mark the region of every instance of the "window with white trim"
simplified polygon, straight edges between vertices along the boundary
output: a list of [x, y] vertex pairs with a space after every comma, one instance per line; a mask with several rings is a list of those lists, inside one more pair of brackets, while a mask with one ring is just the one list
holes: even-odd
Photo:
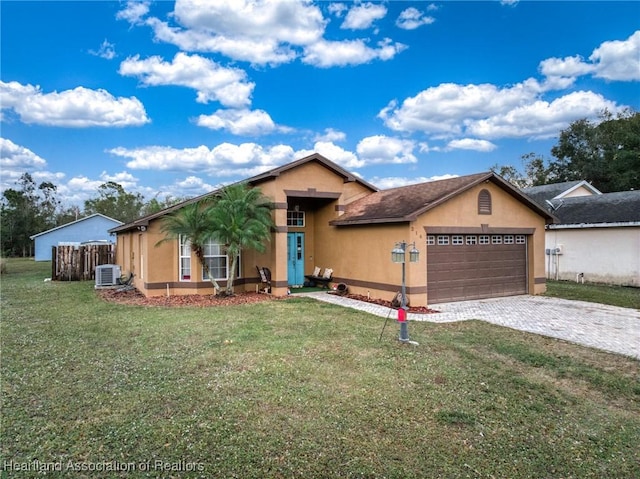
[[466, 238], [466, 244], [469, 245], [476, 245], [477, 243], [477, 236], [473, 235], [467, 235]]
[[[228, 278], [228, 258], [223, 249], [223, 245], [219, 244], [213, 239], [209, 239], [203, 246], [203, 251], [206, 263], [213, 278], [217, 280], [224, 280]], [[202, 276], [202, 280], [210, 280], [203, 267]]]
[[464, 243], [464, 237], [461, 235], [453, 235], [452, 238], [452, 244], [455, 245], [463, 245]]
[[502, 244], [502, 236], [500, 235], [492, 235], [491, 240], [492, 244]]
[[287, 210], [287, 226], [296, 227], [305, 227], [305, 212], [296, 210]]
[[428, 235], [427, 238], [427, 245], [435, 245], [435, 236], [433, 235]]
[[524, 244], [526, 243], [526, 239], [525, 235], [516, 235], [515, 240], [517, 245], [518, 244]]
[[479, 238], [479, 244], [482, 245], [486, 245], [490, 244], [490, 239], [489, 235], [480, 235]]
[[179, 275], [180, 281], [191, 281], [191, 244], [189, 240], [183, 236], [179, 236]]
[[504, 244], [514, 244], [514, 236], [512, 235], [505, 235], [503, 239]]
[[438, 245], [449, 245], [449, 236], [439, 236], [438, 235], [437, 240]]

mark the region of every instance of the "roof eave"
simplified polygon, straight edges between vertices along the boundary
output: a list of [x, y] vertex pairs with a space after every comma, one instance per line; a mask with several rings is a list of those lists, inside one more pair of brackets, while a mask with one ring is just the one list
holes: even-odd
[[378, 218], [368, 219], [341, 220], [339, 219], [330, 221], [329, 224], [332, 226], [356, 226], [360, 225], [383, 224], [387, 224], [408, 223], [415, 220], [417, 218], [414, 216], [409, 216], [405, 217]]
[[631, 227], [640, 227], [640, 221], [632, 221], [630, 222], [612, 222], [590, 223], [575, 223], [553, 224], [548, 225], [548, 229], [577, 229], [600, 228], [608, 228]]
[[416, 217], [446, 202], [452, 198], [484, 182], [492, 181], [498, 186], [515, 198], [525, 203], [529, 207], [548, 220], [555, 223], [558, 219], [541, 206], [519, 190], [513, 185], [491, 171], [473, 181], [468, 183], [431, 203], [423, 206], [412, 214]]
[[526, 204], [529, 208], [537, 212], [540, 216], [544, 217], [547, 224], [552, 223], [558, 223], [559, 219], [516, 187], [496, 174], [492, 173], [489, 178], [505, 191], [510, 194], [515, 198]]

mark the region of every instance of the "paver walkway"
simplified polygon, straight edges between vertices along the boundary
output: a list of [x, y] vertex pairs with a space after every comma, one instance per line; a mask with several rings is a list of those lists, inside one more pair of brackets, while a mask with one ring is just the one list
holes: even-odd
[[[408, 314], [410, 321], [427, 321], [441, 323], [476, 319], [511, 328], [565, 340], [579, 344], [625, 355], [640, 359], [640, 310], [580, 301], [574, 301], [542, 296], [523, 295], [511, 297], [437, 304], [428, 306], [440, 312], [432, 314]], [[301, 294], [320, 300], [368, 312], [386, 318], [390, 312], [389, 308], [322, 292]], [[395, 319], [398, 315], [392, 310], [390, 318]]]

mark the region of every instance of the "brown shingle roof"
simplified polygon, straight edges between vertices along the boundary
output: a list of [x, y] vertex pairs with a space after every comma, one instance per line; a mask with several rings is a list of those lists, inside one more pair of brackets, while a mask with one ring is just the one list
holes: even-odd
[[330, 223], [335, 226], [380, 223], [406, 222], [415, 220], [419, 215], [476, 185], [485, 181], [491, 181], [548, 219], [553, 219], [549, 213], [520, 192], [505, 180], [490, 172], [476, 174], [400, 187], [376, 192], [352, 203], [347, 206], [343, 215]]

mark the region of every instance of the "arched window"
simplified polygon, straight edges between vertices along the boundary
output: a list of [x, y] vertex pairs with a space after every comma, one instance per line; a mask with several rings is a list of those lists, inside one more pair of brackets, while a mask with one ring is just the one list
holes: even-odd
[[492, 214], [492, 204], [491, 195], [489, 191], [484, 189], [479, 192], [478, 199], [478, 214], [484, 215], [488, 215]]

